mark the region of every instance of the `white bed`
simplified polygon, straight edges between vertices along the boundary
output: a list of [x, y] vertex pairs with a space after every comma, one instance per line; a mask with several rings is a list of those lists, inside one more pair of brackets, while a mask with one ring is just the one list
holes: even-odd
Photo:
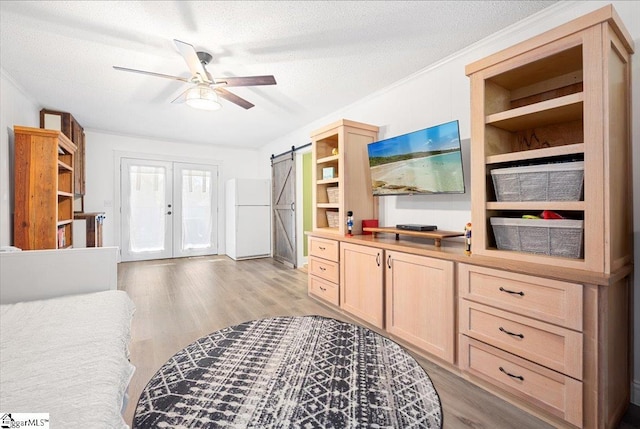
[[52, 428], [129, 428], [121, 415], [126, 402], [126, 391], [135, 369], [128, 359], [128, 349], [134, 305], [125, 292], [115, 290], [117, 267], [115, 250], [83, 251], [32, 251], [0, 256], [1, 303], [0, 308], [0, 411], [15, 413], [48, 413]]
[[128, 428], [122, 417], [122, 411], [127, 387], [135, 369], [128, 359], [128, 345], [130, 337], [130, 322], [135, 307], [124, 291], [108, 291], [96, 293], [4, 305], [0, 305], [0, 409], [4, 412], [49, 413], [51, 427], [68, 428]]

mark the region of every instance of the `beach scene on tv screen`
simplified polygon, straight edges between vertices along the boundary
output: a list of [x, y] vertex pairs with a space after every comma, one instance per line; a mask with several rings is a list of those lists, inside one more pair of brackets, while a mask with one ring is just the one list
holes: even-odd
[[368, 145], [368, 151], [373, 191], [373, 195], [411, 194], [464, 193], [464, 182], [458, 124], [457, 120], [448, 123], [373, 143]]

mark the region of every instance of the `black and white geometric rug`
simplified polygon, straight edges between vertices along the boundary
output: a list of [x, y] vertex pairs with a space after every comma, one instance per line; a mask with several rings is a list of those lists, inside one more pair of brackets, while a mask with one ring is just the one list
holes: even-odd
[[198, 340], [173, 356], [149, 381], [138, 402], [133, 424], [134, 428], [394, 428], [442, 428], [442, 413], [440, 399], [429, 377], [418, 363], [396, 343], [366, 328], [318, 316], [280, 317], [251, 321], [215, 332]]

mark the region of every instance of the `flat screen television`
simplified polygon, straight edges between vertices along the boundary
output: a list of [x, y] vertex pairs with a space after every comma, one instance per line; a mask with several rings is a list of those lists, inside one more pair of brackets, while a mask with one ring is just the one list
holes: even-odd
[[391, 138], [367, 144], [373, 196], [398, 195], [422, 195], [446, 193], [465, 193], [460, 139], [458, 121], [456, 120]]

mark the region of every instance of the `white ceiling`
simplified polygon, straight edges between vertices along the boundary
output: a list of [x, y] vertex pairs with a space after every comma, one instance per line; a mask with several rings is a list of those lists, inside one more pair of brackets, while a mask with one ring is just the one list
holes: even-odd
[[[156, 1], [0, 1], [0, 67], [42, 107], [71, 112], [86, 129], [169, 140], [250, 148], [256, 148], [360, 99], [434, 63], [471, 44], [551, 5], [553, 1]], [[184, 104], [171, 104], [172, 100], [188, 87], [187, 83], [113, 70], [114, 65], [185, 77], [190, 77], [187, 65], [174, 46], [173, 39], [179, 39], [211, 53], [214, 58], [207, 68], [214, 77], [264, 75], [275, 75], [276, 86], [229, 88], [233, 92], [256, 105], [248, 111], [221, 99], [223, 109], [212, 112], [194, 110]]]

